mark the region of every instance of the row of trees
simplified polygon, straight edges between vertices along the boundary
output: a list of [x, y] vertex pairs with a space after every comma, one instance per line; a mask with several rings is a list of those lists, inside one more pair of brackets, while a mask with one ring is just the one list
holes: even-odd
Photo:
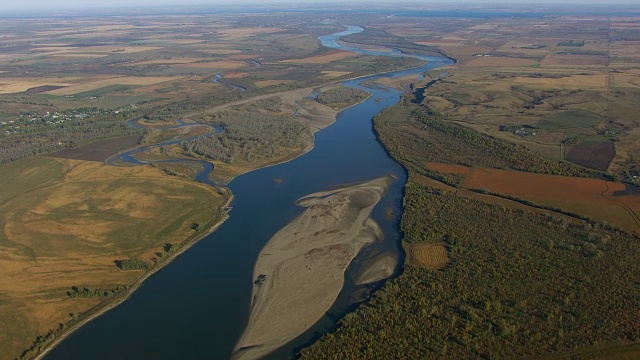
[[89, 298], [94, 297], [105, 298], [109, 298], [116, 295], [121, 292], [127, 289], [127, 286], [117, 286], [116, 288], [108, 289], [95, 289], [84, 287], [80, 288], [76, 286], [72, 286], [70, 291], [67, 291], [67, 295], [71, 298]]

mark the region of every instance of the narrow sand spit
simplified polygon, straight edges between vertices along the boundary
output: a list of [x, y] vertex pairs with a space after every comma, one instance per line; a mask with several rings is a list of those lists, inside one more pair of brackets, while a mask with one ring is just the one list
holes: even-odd
[[248, 325], [236, 348], [234, 359], [256, 359], [266, 355], [301, 334], [323, 316], [333, 303], [342, 288], [345, 269], [362, 248], [380, 238], [382, 233], [370, 214], [390, 183], [390, 178], [384, 177], [358, 185], [309, 195], [300, 199], [298, 205], [308, 207], [302, 214], [275, 234], [260, 253], [254, 271], [254, 283], [251, 312]]

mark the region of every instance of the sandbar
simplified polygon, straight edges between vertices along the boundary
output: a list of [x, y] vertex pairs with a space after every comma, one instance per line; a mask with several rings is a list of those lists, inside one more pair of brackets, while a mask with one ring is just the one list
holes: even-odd
[[255, 359], [263, 357], [301, 334], [321, 318], [334, 302], [343, 286], [345, 270], [356, 255], [367, 245], [379, 240], [382, 234], [378, 225], [371, 217], [372, 211], [391, 182], [390, 177], [383, 177], [365, 183], [312, 194], [299, 199], [297, 204], [307, 208], [303, 213], [275, 234], [259, 254], [254, 270], [254, 283], [250, 316], [246, 330], [237, 345], [233, 359]]

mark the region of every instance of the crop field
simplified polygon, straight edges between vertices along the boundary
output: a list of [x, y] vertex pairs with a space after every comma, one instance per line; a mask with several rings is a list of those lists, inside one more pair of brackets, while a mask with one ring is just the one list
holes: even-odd
[[565, 210], [571, 213], [580, 214], [595, 220], [604, 221], [608, 223], [630, 231], [640, 233], [640, 206], [640, 198], [633, 196], [614, 196], [615, 191], [622, 191], [626, 189], [626, 185], [602, 180], [567, 177], [483, 168], [472, 168], [456, 165], [429, 163], [429, 168], [436, 171], [466, 176], [461, 187], [468, 189], [485, 191], [517, 199], [527, 200], [537, 205], [544, 205]]
[[603, 120], [599, 115], [588, 111], [574, 110], [570, 110], [566, 111], [557, 111], [553, 112], [546, 117], [540, 120], [537, 125], [544, 130], [553, 131], [566, 130], [571, 129], [590, 128], [600, 124]]
[[324, 64], [343, 59], [351, 57], [356, 56], [356, 54], [349, 51], [335, 50], [325, 55], [320, 55], [306, 58], [298, 59], [291, 59], [283, 60], [280, 62], [290, 63], [313, 64]]
[[91, 81], [84, 83], [73, 84], [62, 88], [46, 92], [47, 94], [54, 95], [72, 95], [98, 89], [114, 85], [151, 85], [178, 79], [175, 77], [116, 77], [114, 78], [101, 80]]
[[42, 157], [1, 166], [0, 183], [4, 190], [0, 196], [0, 273], [0, 340], [4, 351], [1, 358], [15, 358], [37, 337], [72, 319], [69, 314], [78, 314], [100, 303], [100, 299], [69, 298], [66, 293], [73, 286], [84, 286], [92, 288], [112, 288], [130, 284], [140, 275], [140, 271], [119, 271], [114, 264], [114, 260], [127, 258], [149, 260], [165, 243], [180, 243], [193, 234], [192, 223], [206, 223], [215, 217], [215, 210], [223, 201], [213, 188], [176, 177], [167, 176], [161, 170], [148, 167], [112, 167], [101, 163]]
[[[629, 168], [639, 165], [633, 154], [640, 152], [640, 145], [631, 134], [639, 124], [632, 114], [640, 111], [640, 106], [637, 102], [638, 68], [640, 57], [638, 50], [640, 23], [633, 17], [611, 21], [606, 17], [561, 17], [553, 19], [467, 19], [446, 22], [440, 19], [425, 21], [416, 18], [414, 23], [398, 21], [379, 21], [369, 25], [372, 36], [385, 31], [422, 46], [434, 47], [457, 60], [456, 64], [447, 67], [448, 76], [428, 89], [424, 105], [444, 115], [450, 120], [478, 131], [524, 145], [551, 158], [558, 158], [560, 150], [548, 146], [556, 146], [569, 137], [583, 138], [595, 143], [594, 137], [600, 136], [599, 142], [609, 143], [597, 148], [591, 158], [606, 159], [612, 154], [611, 146], [615, 148], [615, 156], [609, 168], [617, 175], [625, 178]], [[515, 135], [515, 127], [510, 131], [499, 131], [500, 126], [513, 126], [532, 125], [532, 130]], [[592, 168], [603, 169], [605, 160], [590, 163]], [[567, 159], [586, 164], [572, 155]]]
[[137, 135], [130, 136], [98, 141], [71, 149], [65, 149], [50, 154], [50, 156], [60, 158], [93, 161], [103, 162], [112, 156], [124, 150], [134, 147], [139, 143], [141, 136]]
[[611, 142], [601, 142], [603, 143], [591, 144], [579, 144], [570, 146], [565, 157], [566, 160], [583, 166], [603, 171], [607, 171], [611, 162], [616, 157], [615, 145]]

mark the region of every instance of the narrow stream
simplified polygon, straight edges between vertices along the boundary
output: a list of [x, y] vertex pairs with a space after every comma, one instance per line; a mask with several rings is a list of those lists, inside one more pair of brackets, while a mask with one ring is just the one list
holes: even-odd
[[[373, 217], [384, 231], [384, 239], [361, 252], [346, 271], [344, 288], [327, 316], [298, 338], [269, 357], [284, 360], [292, 355], [293, 351], [332, 327], [336, 320], [381, 283], [357, 287], [351, 279], [363, 270], [374, 257], [383, 254], [395, 254], [402, 260], [399, 245], [399, 219], [406, 176], [404, 170], [391, 159], [377, 140], [372, 128], [372, 118], [388, 107], [396, 104], [400, 100], [401, 91], [383, 87], [366, 87], [364, 82], [385, 77], [418, 76], [431, 69], [450, 64], [451, 59], [410, 55], [430, 62], [418, 68], [346, 81], [344, 85], [365, 90], [373, 94], [368, 100], [340, 113], [336, 123], [316, 134], [315, 149], [290, 162], [262, 169], [237, 177], [228, 185], [235, 196], [229, 218], [217, 231], [202, 240], [150, 278], [124, 303], [76, 331], [47, 355], [45, 359], [229, 359], [248, 319], [253, 277], [253, 267], [260, 250], [276, 232], [301, 213], [303, 209], [295, 205], [296, 200], [306, 195], [349, 183], [360, 182], [391, 174], [396, 179], [373, 212]], [[368, 51], [342, 46], [336, 41], [339, 37], [362, 31], [360, 27], [348, 26], [346, 31], [319, 38], [325, 46], [379, 56], [401, 56], [397, 53]]]

